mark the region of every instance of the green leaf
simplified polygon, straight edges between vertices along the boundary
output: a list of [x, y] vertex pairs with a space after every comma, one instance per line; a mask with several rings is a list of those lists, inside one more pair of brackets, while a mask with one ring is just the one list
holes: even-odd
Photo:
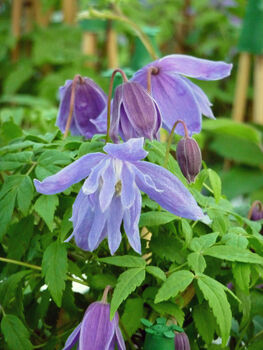
[[209, 247], [215, 244], [216, 240], [218, 236], [218, 233], [214, 232], [216, 233], [213, 233], [207, 234], [197, 238], [195, 238], [191, 241], [190, 245], [190, 249], [197, 252], [200, 252]]
[[26, 175], [20, 185], [17, 192], [17, 201], [19, 210], [25, 215], [26, 215], [29, 209], [31, 202], [33, 198], [34, 189], [31, 178], [30, 177]]
[[166, 232], [162, 232], [162, 234], [157, 235], [153, 235], [150, 242], [150, 248], [152, 252], [162, 258], [164, 258], [170, 261], [175, 261], [179, 264], [182, 264], [184, 260], [184, 254], [182, 250], [183, 245], [182, 244], [175, 236], [176, 235], [170, 235]]
[[253, 264], [263, 264], [263, 257], [259, 256], [259, 255], [248, 250], [232, 246], [224, 245], [218, 245], [206, 249], [203, 252], [204, 255], [208, 255], [216, 258], [230, 261], [234, 261], [245, 262]]
[[67, 275], [67, 266], [68, 268], [67, 259], [67, 251], [65, 245], [60, 243], [56, 241], [49, 245], [45, 251], [43, 256], [42, 265], [42, 273], [45, 278], [45, 282], [48, 286], [50, 292], [53, 299], [59, 308], [61, 306], [62, 296], [65, 289], [65, 282]]
[[64, 166], [69, 164], [71, 162], [71, 158], [68, 153], [63, 153], [57, 150], [48, 150], [44, 152], [43, 152], [38, 159], [38, 164], [35, 169], [35, 172], [38, 179], [42, 180], [48, 176], [49, 176], [58, 172], [62, 168], [59, 166]]
[[33, 347], [29, 339], [30, 335], [27, 329], [24, 325], [19, 318], [14, 315], [8, 314], [6, 314], [3, 318], [1, 322], [1, 328], [2, 332], [10, 350], [29, 350], [33, 349]]
[[232, 270], [236, 285], [243, 291], [248, 293], [249, 289], [250, 279], [251, 268], [249, 264], [245, 263], [234, 263], [233, 266]]
[[136, 267], [143, 267], [143, 269], [146, 265], [146, 263], [144, 259], [143, 258], [129, 255], [125, 255], [121, 256], [115, 256], [103, 258], [100, 258], [99, 261], [102, 262], [112, 265], [123, 267], [131, 267], [129, 268]]
[[30, 60], [23, 60], [19, 61], [15, 68], [12, 69], [9, 73], [4, 83], [4, 91], [3, 89], [4, 94], [11, 95], [17, 92], [24, 83], [25, 82], [31, 78], [34, 73], [34, 69], [32, 64]]
[[197, 280], [200, 289], [208, 303], [213, 312], [218, 324], [220, 332], [220, 336], [222, 337], [222, 343], [224, 347], [228, 340], [230, 333], [232, 317], [231, 309], [224, 290], [224, 286], [220, 283], [206, 275], [201, 275]]
[[198, 252], [193, 252], [195, 253], [190, 253], [187, 258], [188, 264], [191, 269], [196, 273], [203, 273], [206, 267], [206, 262], [203, 256]]
[[180, 326], [182, 326], [184, 322], [184, 312], [180, 309], [178, 305], [174, 303], [168, 301], [162, 302], [156, 304], [147, 301], [147, 302], [152, 308], [154, 310], [162, 316], [167, 316], [165, 315], [173, 316], [177, 321]]
[[[142, 298], [135, 298], [131, 299], [127, 299], [126, 303], [125, 304], [124, 312], [121, 318], [123, 324], [129, 336], [132, 336], [137, 330], [141, 325], [140, 319], [143, 317], [143, 306], [144, 302]], [[130, 316], [133, 315], [133, 317]]]
[[217, 202], [220, 200], [221, 196], [221, 190], [222, 186], [221, 184], [221, 180], [219, 176], [214, 170], [210, 169], [208, 169], [208, 175], [211, 186], [214, 193], [213, 192], [216, 202]]
[[0, 171], [7, 170], [13, 170], [25, 165], [31, 161], [33, 154], [33, 152], [29, 151], [23, 151], [25, 152], [14, 153], [10, 153], [3, 156], [0, 160]]
[[147, 266], [146, 268], [146, 272], [148, 272], [148, 273], [153, 275], [153, 276], [162, 280], [163, 281], [167, 280], [166, 279], [166, 276], [164, 272], [158, 267], [154, 266]]
[[185, 246], [183, 247], [187, 248], [191, 240], [193, 235], [193, 231], [191, 225], [184, 219], [183, 218], [181, 222], [182, 226], [182, 232], [184, 236], [185, 240]]
[[145, 269], [141, 267], [139, 268], [132, 268], [124, 272], [120, 275], [118, 279], [117, 284], [114, 290], [112, 299], [111, 303], [110, 318], [112, 319], [114, 316], [119, 306], [122, 302], [124, 300], [139, 286], [141, 285], [145, 278]]
[[190, 271], [184, 270], [183, 270], [172, 273], [163, 284], [159, 290], [155, 298], [155, 303], [158, 303], [162, 301], [170, 299], [172, 297], [176, 297], [179, 292], [183, 292], [193, 280], [194, 276]]
[[152, 226], [157, 226], [166, 224], [173, 221], [177, 218], [176, 216], [168, 212], [154, 211], [148, 211], [150, 212], [142, 213], [141, 215], [139, 223], [139, 227], [147, 226], [151, 227]]
[[1, 305], [5, 307], [5, 306], [9, 306], [8, 305], [14, 296], [19, 285], [25, 277], [31, 273], [32, 272], [28, 270], [24, 270], [13, 274], [10, 276], [0, 284], [0, 295]]
[[53, 231], [53, 224], [54, 226], [53, 220], [56, 208], [57, 207], [59, 203], [58, 196], [56, 195], [41, 195], [37, 200], [35, 203], [34, 208], [35, 210], [43, 220], [44, 220], [48, 227], [50, 231]]
[[248, 239], [245, 237], [241, 235], [234, 233], [230, 232], [226, 234], [223, 237], [221, 242], [227, 245], [236, 247], [246, 249], [248, 245]]
[[215, 319], [211, 311], [208, 307], [207, 303], [206, 302], [200, 305], [195, 305], [193, 309], [193, 317], [195, 325], [200, 335], [207, 344], [211, 343], [214, 337], [214, 333], [216, 329], [216, 324]]

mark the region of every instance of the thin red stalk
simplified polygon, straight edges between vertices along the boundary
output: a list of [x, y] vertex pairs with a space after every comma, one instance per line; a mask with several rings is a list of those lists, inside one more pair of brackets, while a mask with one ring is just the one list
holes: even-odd
[[151, 93], [151, 76], [152, 74], [156, 75], [158, 73], [159, 69], [156, 67], [153, 66], [151, 67], [147, 70], [147, 90], [150, 95]]
[[113, 288], [109, 285], [107, 285], [104, 290], [103, 295], [101, 301], [102, 303], [107, 304], [107, 298], [109, 291]]

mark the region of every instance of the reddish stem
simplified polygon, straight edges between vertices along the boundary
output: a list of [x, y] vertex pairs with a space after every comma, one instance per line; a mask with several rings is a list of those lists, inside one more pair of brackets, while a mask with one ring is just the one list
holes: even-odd
[[154, 75], [158, 74], [159, 70], [159, 68], [153, 66], [151, 67], [147, 70], [147, 90], [150, 95], [151, 93], [151, 78], [152, 74]]
[[107, 304], [107, 298], [109, 291], [113, 288], [109, 285], [107, 285], [104, 290], [103, 295], [101, 301], [102, 303]]

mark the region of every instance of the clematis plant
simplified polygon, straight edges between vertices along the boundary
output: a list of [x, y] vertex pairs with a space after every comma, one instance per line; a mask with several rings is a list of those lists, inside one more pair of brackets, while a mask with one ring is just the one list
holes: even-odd
[[123, 337], [118, 324], [119, 322], [119, 316], [116, 312], [112, 320], [110, 320], [110, 306], [107, 302], [107, 294], [110, 287], [108, 285], [104, 291], [102, 299], [100, 302], [93, 302], [86, 311], [82, 321], [71, 334], [67, 340], [63, 350], [69, 350], [73, 348], [75, 344], [78, 344], [78, 350], [114, 350], [116, 344], [118, 349], [119, 350], [124, 350], [126, 349]]
[[[218, 80], [229, 76], [232, 68], [232, 64], [227, 64], [224, 62], [216, 62], [184, 55], [169, 55], [150, 63], [135, 73], [131, 81], [137, 82], [149, 90], [159, 107], [162, 115], [162, 126], [170, 132], [174, 124], [178, 119], [182, 119], [186, 124], [190, 134], [197, 133], [201, 131], [202, 114], [210, 118], [215, 118], [211, 108], [211, 103], [203, 91], [196, 85], [184, 76], [201, 80]], [[177, 125], [176, 132], [183, 136], [184, 132], [182, 125]]]
[[140, 190], [146, 193], [165, 209], [178, 216], [194, 220], [202, 219], [204, 214], [187, 188], [169, 171], [157, 165], [141, 160], [147, 156], [147, 152], [143, 148], [143, 138], [131, 139], [125, 143], [119, 144], [106, 144], [104, 151], [108, 154], [98, 153], [91, 153], [82, 157], [56, 174], [48, 177], [43, 181], [33, 180], [37, 191], [46, 195], [62, 192], [70, 186], [86, 178], [73, 206], [72, 220], [74, 229], [72, 235], [75, 239], [77, 246], [88, 251], [96, 249], [102, 240], [107, 236], [111, 254], [115, 253], [121, 242], [120, 226], [123, 220], [125, 231], [131, 246], [136, 252], [141, 253], [141, 244], [138, 226], [141, 210], [141, 195]]
[[87, 138], [91, 138], [95, 133], [106, 132], [106, 122], [102, 123], [98, 118], [105, 107], [107, 99], [106, 95], [103, 91], [92, 79], [78, 75], [77, 74], [73, 80], [67, 80], [64, 86], [60, 87], [59, 93], [60, 95], [60, 105], [56, 124], [66, 137], [70, 128], [70, 130], [72, 135], [81, 135]]

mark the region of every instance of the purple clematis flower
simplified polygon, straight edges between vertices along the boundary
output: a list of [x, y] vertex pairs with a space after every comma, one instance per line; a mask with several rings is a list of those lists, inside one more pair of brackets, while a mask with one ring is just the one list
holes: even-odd
[[143, 137], [150, 139], [150, 140], [158, 138], [159, 131], [161, 124], [161, 115], [158, 107], [156, 103], [149, 93], [139, 84], [135, 82], [125, 82], [117, 87], [115, 93], [112, 105], [113, 105], [110, 132], [110, 136], [114, 142], [118, 142], [118, 136], [120, 135], [124, 141], [126, 141], [132, 138]]
[[152, 163], [141, 161], [148, 154], [143, 148], [143, 138], [136, 138], [121, 144], [106, 144], [104, 151], [108, 154], [98, 153], [93, 153], [85, 155], [56, 174], [46, 178], [43, 182], [33, 180], [37, 191], [44, 194], [55, 194], [63, 191], [73, 184], [86, 178], [73, 206], [72, 220], [74, 229], [72, 235], [75, 239], [77, 246], [85, 250], [92, 251], [97, 248], [101, 241], [107, 236], [111, 255], [117, 250], [121, 241], [120, 227], [122, 222], [130, 244], [136, 252], [141, 253], [141, 245], [138, 225], [141, 209], [141, 195], [140, 190], [146, 193], [165, 209], [178, 216], [196, 220], [204, 218], [204, 214], [186, 187], [169, 171]]
[[[146, 88], [147, 84], [147, 77], [149, 69], [153, 69], [151, 76], [151, 92], [161, 111], [163, 122], [162, 126], [170, 132], [175, 122], [179, 119], [183, 120], [186, 124], [190, 134], [199, 133], [201, 129], [202, 114], [210, 118], [215, 118], [211, 109], [211, 104], [203, 91], [183, 75], [201, 80], [218, 80], [230, 75], [232, 65], [221, 62], [215, 62], [184, 55], [170, 55], [150, 63], [135, 73], [132, 80], [139, 83]], [[183, 126], [178, 124], [176, 128], [177, 133], [184, 135]]]
[[73, 115], [70, 125], [71, 135], [82, 135], [87, 138], [91, 138], [95, 133], [104, 133], [106, 130], [105, 126], [106, 124], [97, 119], [105, 107], [107, 100], [106, 94], [103, 91], [94, 81], [86, 77], [77, 76], [72, 80], [67, 80], [64, 86], [60, 87], [59, 91], [60, 97], [60, 105], [56, 124], [63, 133], [65, 132], [67, 122], [70, 112], [70, 104], [73, 87], [75, 84], [74, 91], [74, 100]]
[[116, 344], [118, 349], [119, 350], [124, 350], [126, 349], [122, 334], [120, 330], [118, 325], [119, 319], [117, 312], [111, 322], [110, 319], [110, 305], [106, 303], [100, 302], [93, 302], [88, 308], [81, 323], [76, 327], [67, 340], [63, 350], [69, 350], [73, 348], [75, 344], [78, 344], [78, 350], [114, 350]]

